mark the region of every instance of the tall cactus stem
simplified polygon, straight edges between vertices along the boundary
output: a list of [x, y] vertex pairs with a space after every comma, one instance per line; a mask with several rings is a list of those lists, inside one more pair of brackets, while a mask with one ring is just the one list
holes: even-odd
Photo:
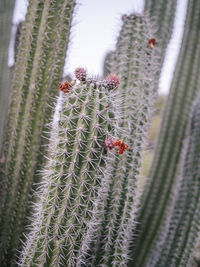
[[124, 155], [118, 156], [109, 163], [107, 167], [110, 174], [103, 180], [104, 186], [97, 199], [93, 218], [89, 226], [89, 229], [84, 238], [84, 242], [79, 254], [79, 264], [86, 264], [83, 266], [126, 266], [129, 258], [131, 238], [135, 223], [135, 216], [138, 206], [139, 189], [137, 187], [142, 155], [145, 144], [146, 135], [151, 116], [156, 95], [155, 85], [156, 79], [155, 79], [158, 66], [159, 50], [158, 46], [153, 49], [149, 47], [148, 41], [155, 34], [154, 27], [149, 20], [147, 13], [141, 15], [135, 14], [127, 15], [122, 16], [123, 24], [118, 40], [115, 52], [115, 67], [114, 72], [119, 76], [120, 82], [119, 90], [122, 94], [121, 117], [119, 124], [124, 136], [124, 140], [130, 148]]
[[38, 265], [57, 266], [77, 266], [78, 252], [92, 215], [93, 207], [102, 178], [105, 174], [104, 168], [107, 158], [107, 154], [113, 154], [112, 151], [108, 152], [104, 146], [104, 142], [107, 136], [112, 136], [115, 132], [115, 118], [112, 111], [112, 98], [116, 97], [116, 92], [110, 92], [105, 88], [106, 84], [95, 80], [95, 78], [90, 80], [82, 82], [63, 96], [62, 110], [58, 127], [57, 145], [53, 145], [54, 151], [50, 158], [49, 164], [43, 172], [43, 181], [41, 184], [41, 189], [38, 193], [39, 197], [39, 202], [35, 204], [36, 213], [32, 219], [31, 231], [27, 238], [21, 258], [20, 262], [20, 266]]
[[15, 1], [13, 0], [2, 0], [0, 3], [0, 18], [1, 26], [0, 45], [1, 43], [0, 52], [0, 64], [1, 68], [0, 85], [0, 115], [1, 113], [0, 122], [0, 155], [1, 153], [3, 140], [5, 132], [5, 127], [7, 118], [9, 103], [9, 99], [11, 91], [10, 88], [11, 84], [10, 80], [11, 78], [11, 74], [10, 69], [8, 66], [8, 51], [11, 34], [12, 18], [14, 5]]
[[43, 153], [46, 149], [45, 145], [48, 141], [46, 132], [47, 128], [46, 123], [49, 122], [53, 111], [52, 106], [57, 90], [53, 89], [61, 78], [68, 44], [73, 11], [75, 4], [74, 0], [55, 1], [49, 0], [42, 1], [38, 0], [34, 1], [30, 0], [27, 15], [23, 27], [15, 70], [12, 91], [12, 98], [5, 142], [3, 148], [3, 153], [1, 162], [0, 203], [0, 212], [1, 216], [0, 223], [0, 259], [1, 265], [10, 263], [13, 259], [15, 251], [18, 245], [19, 239], [26, 223], [25, 217], [29, 212], [28, 203], [32, 196], [33, 185], [39, 178], [35, 170], [40, 169], [45, 160]]
[[188, 1], [188, 10], [185, 24], [185, 28], [181, 47], [168, 99], [166, 103], [159, 135], [158, 144], [155, 152], [155, 156], [149, 176], [152, 180], [148, 189], [145, 193], [144, 198], [143, 207], [138, 218], [139, 223], [137, 228], [136, 237], [137, 235], [133, 258], [135, 259], [131, 266], [144, 266], [147, 259], [151, 253], [157, 238], [168, 217], [168, 213], [173, 197], [173, 189], [176, 186], [180, 155], [182, 147], [182, 143], [185, 137], [185, 131], [188, 120], [188, 115], [192, 102], [197, 95], [200, 87], [200, 69], [199, 65], [200, 59], [199, 41], [200, 36], [199, 32], [200, 14], [200, 3], [195, 0]]
[[190, 118], [187, 137], [182, 151], [183, 157], [181, 164], [181, 170], [178, 181], [178, 184], [175, 190], [175, 198], [170, 212], [168, 215], [168, 219], [152, 254], [148, 261], [148, 266], [192, 266], [193, 258], [199, 236], [200, 226], [200, 207], [199, 203], [200, 199], [200, 179], [199, 181], [200, 173], [199, 165], [200, 166], [199, 158], [200, 152], [200, 125], [199, 121], [200, 111], [200, 97], [198, 97], [193, 107]]

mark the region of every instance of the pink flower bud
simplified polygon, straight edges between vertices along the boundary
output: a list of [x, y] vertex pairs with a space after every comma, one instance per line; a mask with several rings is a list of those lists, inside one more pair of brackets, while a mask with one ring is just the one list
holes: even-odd
[[120, 83], [118, 78], [117, 75], [114, 74], [110, 74], [106, 79], [106, 86], [108, 90], [112, 90], [117, 88]]
[[82, 81], [86, 81], [86, 78], [87, 74], [85, 69], [83, 68], [77, 68], [75, 71], [75, 75], [78, 80]]
[[112, 137], [107, 137], [104, 142], [104, 147], [108, 150], [112, 150], [114, 147], [115, 139]]

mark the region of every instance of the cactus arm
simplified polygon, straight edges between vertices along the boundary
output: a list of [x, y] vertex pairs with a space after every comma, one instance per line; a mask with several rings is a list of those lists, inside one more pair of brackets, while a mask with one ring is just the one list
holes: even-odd
[[192, 259], [194, 252], [194, 250], [197, 244], [199, 229], [199, 216], [200, 212], [199, 203], [200, 194], [199, 189], [200, 188], [199, 181], [200, 170], [199, 169], [199, 155], [200, 143], [199, 132], [200, 98], [198, 97], [192, 110], [189, 125], [188, 136], [183, 149], [183, 162], [181, 162], [182, 168], [180, 176], [179, 175], [178, 185], [175, 190], [176, 195], [171, 212], [169, 214], [169, 218], [159, 241], [156, 245], [156, 249], [147, 263], [154, 266], [191, 266]]
[[[4, 147], [4, 156], [6, 160], [3, 166], [4, 170], [2, 181], [1, 209], [2, 219], [1, 223], [3, 254], [6, 253], [7, 247], [10, 246], [10, 251], [13, 251], [19, 239], [23, 226], [23, 222], [26, 211], [27, 200], [31, 191], [33, 180], [37, 181], [38, 177], [34, 178], [36, 169], [40, 166], [44, 160], [40, 153], [44, 150], [44, 145], [47, 141], [45, 137], [40, 133], [46, 129], [46, 123], [50, 120], [53, 111], [51, 107], [56, 91], [52, 89], [62, 75], [62, 69], [64, 64], [72, 15], [74, 6], [74, 1], [66, 1], [57, 3], [52, 1], [30, 1], [26, 21], [23, 29], [17, 62], [15, 69], [15, 75], [13, 83], [13, 92], [10, 110], [7, 138]], [[7, 237], [9, 231], [10, 238]], [[12, 194], [9, 193], [12, 189]]]
[[107, 105], [108, 98], [105, 94], [105, 88], [101, 87], [95, 81], [95, 85], [81, 84], [74, 88], [72, 93], [66, 96], [63, 106], [59, 127], [59, 143], [56, 147], [52, 160], [55, 161], [44, 173], [46, 177], [45, 185], [42, 190], [37, 213], [34, 218], [33, 228], [27, 239], [26, 245], [22, 254], [20, 265], [25, 266], [28, 264], [45, 264], [45, 266], [53, 266], [57, 265], [72, 266], [76, 265], [78, 249], [83, 240], [83, 236], [87, 228], [87, 222], [91, 219], [94, 199], [96, 198], [98, 189], [101, 183], [101, 178], [103, 174], [106, 156], [103, 143], [107, 134], [113, 131], [112, 120], [110, 117]]
[[0, 84], [0, 112], [1, 116], [0, 121], [0, 152], [2, 148], [3, 139], [7, 117], [9, 102], [9, 97], [11, 92], [10, 87], [11, 83], [10, 82], [11, 76], [10, 69], [8, 66], [8, 50], [11, 32], [12, 20], [13, 11], [15, 0], [10, 0], [8, 1], [6, 0], [0, 2], [0, 5], [1, 28], [0, 45], [1, 43], [0, 56], [1, 73]]
[[147, 15], [139, 15], [123, 16], [124, 22], [119, 36], [115, 53], [116, 62], [115, 71], [120, 78], [120, 90], [122, 97], [120, 128], [122, 128], [122, 136], [125, 135], [125, 142], [130, 146], [130, 150], [122, 155], [117, 155], [115, 159], [108, 165], [108, 175], [104, 178], [102, 191], [104, 195], [100, 195], [96, 205], [98, 207], [94, 213], [94, 217], [90, 224], [89, 229], [85, 236], [85, 241], [80, 254], [80, 262], [85, 263], [85, 266], [126, 266], [129, 257], [130, 249], [130, 241], [126, 239], [132, 232], [135, 222], [135, 213], [138, 205], [137, 178], [140, 167], [142, 151], [151, 114], [156, 92], [154, 82], [157, 80], [151, 78], [155, 76], [158, 64], [158, 47], [152, 50], [148, 45], [148, 40], [153, 36], [153, 31]]
[[[111, 238], [112, 242], [111, 246], [112, 250], [111, 255], [108, 256], [108, 261], [103, 260], [105, 264], [112, 264], [115, 266], [123, 266], [127, 264], [130, 252], [130, 237], [135, 226], [135, 218], [137, 209], [139, 195], [137, 182], [140, 169], [142, 155], [145, 143], [146, 135], [152, 112], [152, 108], [154, 104], [156, 95], [155, 86], [155, 71], [158, 66], [158, 52], [156, 47], [153, 51], [148, 47], [148, 41], [153, 35], [152, 27], [147, 15], [143, 15], [143, 16], [136, 18], [134, 29], [132, 28], [133, 33], [132, 40], [133, 61], [129, 64], [128, 76], [126, 85], [124, 118], [123, 127], [128, 134], [127, 141], [131, 148], [131, 150], [126, 153], [125, 158], [117, 163], [116, 172], [114, 175], [116, 184], [113, 189], [110, 193], [110, 197], [113, 202], [109, 209], [109, 215], [104, 217], [112, 218], [113, 210], [112, 205], [116, 204], [118, 199], [119, 204], [117, 212], [117, 219], [110, 223], [110, 228], [114, 228]], [[121, 189], [115, 187], [118, 185], [117, 180], [121, 183]], [[106, 254], [109, 255], [109, 250], [106, 248]], [[125, 92], [125, 87], [120, 89]], [[137, 47], [135, 52], [133, 46]], [[120, 65], [122, 64], [119, 55]], [[113, 223], [115, 227], [111, 227]], [[125, 60], [123, 65], [126, 65]], [[124, 72], [120, 72], [122, 75]]]
[[176, 183], [177, 166], [182, 145], [182, 141], [185, 137], [185, 131], [188, 118], [189, 108], [199, 89], [199, 36], [198, 32], [199, 6], [195, 1], [189, 1], [188, 6], [188, 11], [185, 25], [185, 29], [180, 53], [170, 91], [163, 116], [163, 120], [159, 136], [158, 143], [155, 154], [155, 158], [149, 175], [152, 179], [151, 185], [145, 195], [144, 204], [139, 217], [140, 227], [138, 227], [138, 233], [140, 233], [137, 238], [135, 253], [138, 256], [134, 266], [143, 266], [148, 254], [156, 239], [156, 235], [160, 232], [160, 228], [167, 218], [167, 214], [171, 201], [171, 192]]
[[161, 67], [160, 68], [160, 72], [164, 60], [165, 54], [166, 49], [170, 39], [173, 31], [173, 27], [176, 10], [177, 4], [177, 0], [173, 1], [157, 0], [146, 0], [144, 10], [148, 12], [152, 20], [155, 24], [157, 28], [157, 31], [156, 36], [158, 37], [159, 41], [159, 46], [162, 51], [160, 58]]

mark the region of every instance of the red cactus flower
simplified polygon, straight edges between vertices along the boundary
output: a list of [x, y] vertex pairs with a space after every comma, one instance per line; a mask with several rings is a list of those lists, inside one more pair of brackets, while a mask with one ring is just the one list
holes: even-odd
[[121, 140], [123, 139], [119, 140], [115, 142], [114, 141], [114, 146], [118, 146], [118, 153], [121, 154], [122, 154], [126, 151], [124, 150], [128, 150], [131, 148], [129, 146], [125, 144], [123, 140]]
[[116, 74], [110, 74], [106, 79], [106, 87], [110, 90], [116, 89], [120, 83], [118, 78]]
[[59, 84], [59, 90], [63, 92], [63, 93], [67, 93], [71, 90], [73, 86], [76, 82], [76, 80], [74, 80], [74, 81], [70, 83], [66, 81], [64, 84], [60, 83]]
[[155, 48], [154, 47], [157, 43], [155, 38], [150, 38], [152, 39], [149, 39], [148, 43], [151, 49]]
[[87, 72], [86, 71], [84, 68], [77, 68], [75, 71], [75, 75], [78, 80], [82, 81], [86, 81]]

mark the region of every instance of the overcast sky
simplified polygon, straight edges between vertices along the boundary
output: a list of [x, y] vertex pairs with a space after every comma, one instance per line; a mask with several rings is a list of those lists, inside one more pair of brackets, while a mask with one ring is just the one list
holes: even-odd
[[[141, 12], [144, 4], [142, 0], [95, 0], [79, 0], [79, 3], [76, 9], [75, 15], [74, 15], [70, 46], [68, 50], [66, 63], [65, 66], [65, 73], [73, 73], [74, 69], [79, 66], [83, 66], [86, 67], [90, 74], [102, 74], [102, 67], [104, 58], [107, 51], [114, 49], [114, 48], [121, 24], [121, 15], [125, 13], [130, 13], [134, 11]], [[169, 45], [165, 62], [160, 81], [160, 93], [167, 93], [169, 90], [170, 83], [172, 76], [181, 41], [183, 30], [183, 23], [184, 23], [187, 0], [178, 0], [178, 11], [176, 15], [174, 33]], [[25, 0], [16, 0], [16, 4], [13, 19], [13, 23], [15, 24], [24, 19], [26, 13], [27, 1]]]

